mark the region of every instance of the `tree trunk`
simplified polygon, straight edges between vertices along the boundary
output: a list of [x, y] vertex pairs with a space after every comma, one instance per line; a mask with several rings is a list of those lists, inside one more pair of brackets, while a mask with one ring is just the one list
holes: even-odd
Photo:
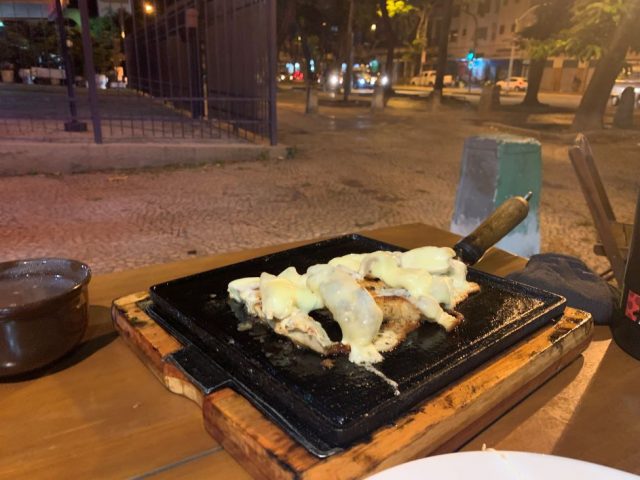
[[343, 82], [344, 101], [347, 102], [350, 94], [352, 85], [353, 67], [353, 24], [355, 5], [355, 0], [350, 0], [349, 5], [349, 10], [347, 23], [345, 43], [346, 51], [346, 70]]
[[427, 36], [427, 32], [430, 9], [429, 1], [425, 0], [420, 14], [420, 18], [416, 32], [416, 39], [420, 46], [420, 55], [416, 60], [416, 64], [414, 67], [413, 75], [419, 75], [422, 70], [422, 66], [426, 59]]
[[538, 98], [539, 91], [547, 59], [547, 57], [536, 59], [531, 59], [528, 75], [528, 84], [525, 97], [521, 105], [532, 106], [537, 106], [541, 105]]
[[301, 39], [301, 44], [303, 53], [305, 60], [305, 72], [304, 76], [306, 89], [306, 102], [305, 113], [313, 113], [310, 109], [310, 104], [311, 90], [313, 87], [313, 81], [311, 67], [311, 59], [312, 61], [311, 50], [308, 41], [308, 37], [305, 30], [303, 29], [299, 19], [296, 19], [296, 27]]
[[436, 70], [436, 78], [434, 88], [434, 93], [435, 99], [441, 98], [444, 85], [444, 78], [447, 64], [448, 50], [449, 32], [451, 23], [453, 6], [453, 0], [442, 0], [442, 21], [438, 44], [438, 60]]
[[593, 129], [601, 129], [603, 125], [603, 118], [609, 98], [617, 76], [623, 65], [633, 37], [635, 27], [640, 17], [640, 1], [636, 0], [633, 5], [616, 30], [607, 49], [597, 64], [590, 82], [581, 100], [571, 128], [576, 131], [581, 131]]
[[301, 44], [304, 58], [305, 58], [305, 83], [310, 86], [312, 82], [311, 60], [312, 60], [311, 52], [308, 41], [308, 36], [302, 26], [299, 20], [296, 18], [296, 27], [301, 40]]
[[393, 64], [396, 40], [395, 34], [392, 27], [391, 20], [388, 13], [386, 2], [386, 0], [379, 0], [379, 6], [382, 14], [382, 18], [386, 36], [386, 41], [387, 45], [386, 54], [385, 71], [388, 81], [384, 91], [385, 104], [387, 103], [391, 95], [392, 90], [393, 70]]

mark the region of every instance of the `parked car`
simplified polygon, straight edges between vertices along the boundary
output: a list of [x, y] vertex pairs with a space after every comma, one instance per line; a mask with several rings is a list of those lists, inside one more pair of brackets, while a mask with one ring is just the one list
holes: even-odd
[[506, 79], [496, 82], [496, 85], [500, 86], [501, 90], [508, 91], [512, 90], [517, 91], [526, 91], [528, 86], [527, 78], [523, 77], [515, 76], [510, 77], [508, 83]]
[[638, 72], [626, 77], [618, 79], [615, 83], [610, 95], [611, 99], [611, 103], [615, 106], [619, 104], [621, 95], [625, 88], [629, 87], [633, 87], [635, 92], [636, 105], [640, 108], [640, 72]]
[[[436, 79], [436, 70], [428, 70], [422, 72], [418, 75], [411, 78], [410, 85], [419, 86], [434, 86]], [[454, 80], [452, 75], [444, 75], [444, 86], [454, 86]]]

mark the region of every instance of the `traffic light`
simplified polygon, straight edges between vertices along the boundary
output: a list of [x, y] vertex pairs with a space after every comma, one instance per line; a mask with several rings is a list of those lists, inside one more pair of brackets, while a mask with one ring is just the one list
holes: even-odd
[[475, 52], [472, 48], [467, 54], [466, 59], [470, 62], [474, 60], [475, 56]]

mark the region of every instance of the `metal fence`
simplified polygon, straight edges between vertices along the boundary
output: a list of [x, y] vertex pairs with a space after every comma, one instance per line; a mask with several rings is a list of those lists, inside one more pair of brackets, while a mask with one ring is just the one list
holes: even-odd
[[[88, 25], [93, 38], [92, 45], [85, 41], [81, 59], [75, 61], [73, 80], [68, 81], [61, 64], [55, 81], [36, 77], [36, 83], [48, 85], [30, 85], [34, 79], [24, 77], [24, 64], [19, 67], [23, 84], [3, 85], [0, 91], [0, 125], [4, 125], [4, 134], [24, 137], [57, 134], [55, 138], [78, 139], [83, 133], [63, 133], [63, 121], [68, 120], [71, 104], [79, 122], [85, 121], [96, 142], [145, 139], [238, 140], [276, 142], [275, 78], [276, 74], [275, 17], [275, 0], [99, 0], [98, 7], [100, 16], [110, 21], [79, 19], [79, 28]], [[120, 53], [119, 63], [104, 71], [105, 44], [110, 47], [109, 54]], [[75, 84], [75, 94], [57, 84]], [[84, 79], [95, 77], [98, 89]], [[80, 78], [78, 62], [83, 64], [84, 78]], [[72, 43], [81, 41], [80, 36], [71, 34]], [[91, 62], [98, 68], [91, 72]], [[91, 59], [86, 52], [92, 49]], [[74, 32], [67, 27], [67, 34]]]

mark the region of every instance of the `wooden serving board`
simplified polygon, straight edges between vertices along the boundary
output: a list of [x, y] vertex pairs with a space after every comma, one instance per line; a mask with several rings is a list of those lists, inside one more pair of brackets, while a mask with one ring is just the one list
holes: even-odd
[[112, 308], [112, 317], [116, 329], [129, 346], [170, 391], [188, 397], [202, 407], [205, 428], [244, 468], [257, 478], [274, 479], [320, 479], [333, 478], [348, 479], [359, 478], [404, 462], [432, 454], [450, 452], [462, 445], [578, 356], [590, 343], [593, 332], [591, 314], [568, 307], [557, 322], [541, 329], [531, 336], [435, 395], [390, 426], [381, 428], [366, 441], [355, 445], [350, 449], [324, 459], [313, 456], [232, 389], [226, 388], [205, 396], [166, 358], [182, 346], [142, 310], [138, 303], [148, 300], [148, 293], [142, 292], [115, 299]]

